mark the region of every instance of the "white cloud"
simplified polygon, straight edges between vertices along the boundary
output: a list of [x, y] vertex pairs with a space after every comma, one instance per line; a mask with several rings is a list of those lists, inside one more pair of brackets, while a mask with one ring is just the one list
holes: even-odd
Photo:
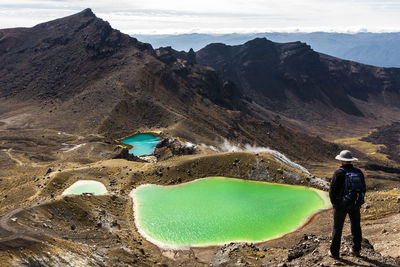
[[204, 0], [200, 1], [186, 0], [171, 0], [167, 1], [141, 0], [130, 1], [126, 0], [113, 1], [97, 0], [82, 1], [74, 0], [16, 0], [12, 1], [0, 0], [0, 28], [23, 26], [31, 26], [49, 20], [68, 15], [89, 7], [100, 17], [110, 22], [113, 27], [130, 34], [139, 33], [172, 33], [195, 32], [215, 32], [219, 33], [236, 32], [295, 31], [316, 31], [316, 30], [345, 32], [366, 29], [370, 31], [393, 31], [400, 30], [400, 21], [398, 17], [400, 9], [400, 1], [352, 0], [335, 0], [331, 1], [311, 0], [300, 1], [296, 0]]

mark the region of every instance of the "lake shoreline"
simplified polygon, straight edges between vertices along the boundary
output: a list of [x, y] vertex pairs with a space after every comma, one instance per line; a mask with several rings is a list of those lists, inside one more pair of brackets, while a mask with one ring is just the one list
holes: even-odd
[[[218, 176], [216, 177], [208, 177], [196, 179], [188, 182], [174, 185], [142, 184], [132, 190], [129, 195], [133, 201], [132, 209], [134, 216], [135, 225], [139, 233], [148, 241], [154, 244], [158, 247], [164, 250], [188, 250], [191, 248], [204, 248], [217, 247], [232, 243], [252, 243], [257, 244], [266, 243], [280, 239], [297, 231], [305, 227], [314, 221], [318, 214], [327, 210], [331, 209], [329, 198], [325, 192], [319, 189], [314, 188], [301, 185], [292, 185], [261, 181], [257, 181], [237, 178]], [[214, 178], [218, 178], [239, 180], [245, 182], [256, 182], [265, 184], [269, 184], [292, 187], [297, 187], [308, 188], [318, 194], [318, 195], [324, 203], [323, 208], [316, 211], [305, 218], [297, 227], [290, 231], [271, 238], [268, 238], [264, 240], [254, 240], [256, 241], [241, 239], [235, 240], [231, 240], [224, 242], [212, 243], [181, 245], [174, 245], [166, 243], [149, 236], [143, 229], [140, 223], [139, 204], [136, 196], [135, 195], [136, 189], [154, 186], [166, 187], [171, 188], [200, 181], [206, 179], [212, 179]]]

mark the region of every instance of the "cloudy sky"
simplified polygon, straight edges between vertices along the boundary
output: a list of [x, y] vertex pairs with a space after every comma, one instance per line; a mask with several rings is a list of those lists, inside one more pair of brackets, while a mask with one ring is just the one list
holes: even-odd
[[30, 27], [42, 22], [69, 15], [90, 7], [97, 16], [106, 20], [115, 28], [129, 34], [170, 34], [199, 32], [208, 33], [255, 32], [278, 31], [328, 31], [347, 32], [368, 31], [377, 32], [400, 31], [400, 0], [195, 0], [91, 0], [85, 1], [79, 0], [0, 0], [0, 28], [21, 27]]

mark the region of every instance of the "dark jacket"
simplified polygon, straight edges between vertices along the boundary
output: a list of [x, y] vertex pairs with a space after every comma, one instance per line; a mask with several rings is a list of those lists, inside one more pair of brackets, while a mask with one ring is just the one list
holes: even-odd
[[[329, 194], [331, 203], [334, 207], [340, 205], [342, 200], [344, 196], [345, 171], [341, 169], [337, 169], [334, 173], [331, 181]], [[364, 188], [366, 188], [365, 182], [365, 178], [362, 172], [362, 171], [357, 168], [353, 167], [353, 165], [351, 164], [346, 164], [341, 167], [347, 169], [354, 168], [356, 171], [361, 173], [362, 181]], [[364, 191], [365, 194], [365, 189]]]

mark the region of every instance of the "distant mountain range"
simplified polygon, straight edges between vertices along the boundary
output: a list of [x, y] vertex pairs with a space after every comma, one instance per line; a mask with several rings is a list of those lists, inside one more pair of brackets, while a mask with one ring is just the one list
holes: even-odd
[[261, 38], [265, 37], [270, 40], [276, 42], [291, 42], [300, 41], [309, 44], [315, 51], [336, 57], [375, 66], [390, 67], [400, 67], [400, 55], [399, 51], [400, 43], [400, 32], [386, 33], [360, 33], [352, 34], [319, 32], [312, 33], [267, 33], [245, 34], [226, 34], [222, 35], [202, 34], [162, 35], [135, 35], [140, 41], [152, 44], [154, 48], [169, 46], [177, 50], [181, 50], [188, 51], [191, 47], [196, 51], [211, 43], [223, 43], [229, 45], [239, 45], [256, 38]]

